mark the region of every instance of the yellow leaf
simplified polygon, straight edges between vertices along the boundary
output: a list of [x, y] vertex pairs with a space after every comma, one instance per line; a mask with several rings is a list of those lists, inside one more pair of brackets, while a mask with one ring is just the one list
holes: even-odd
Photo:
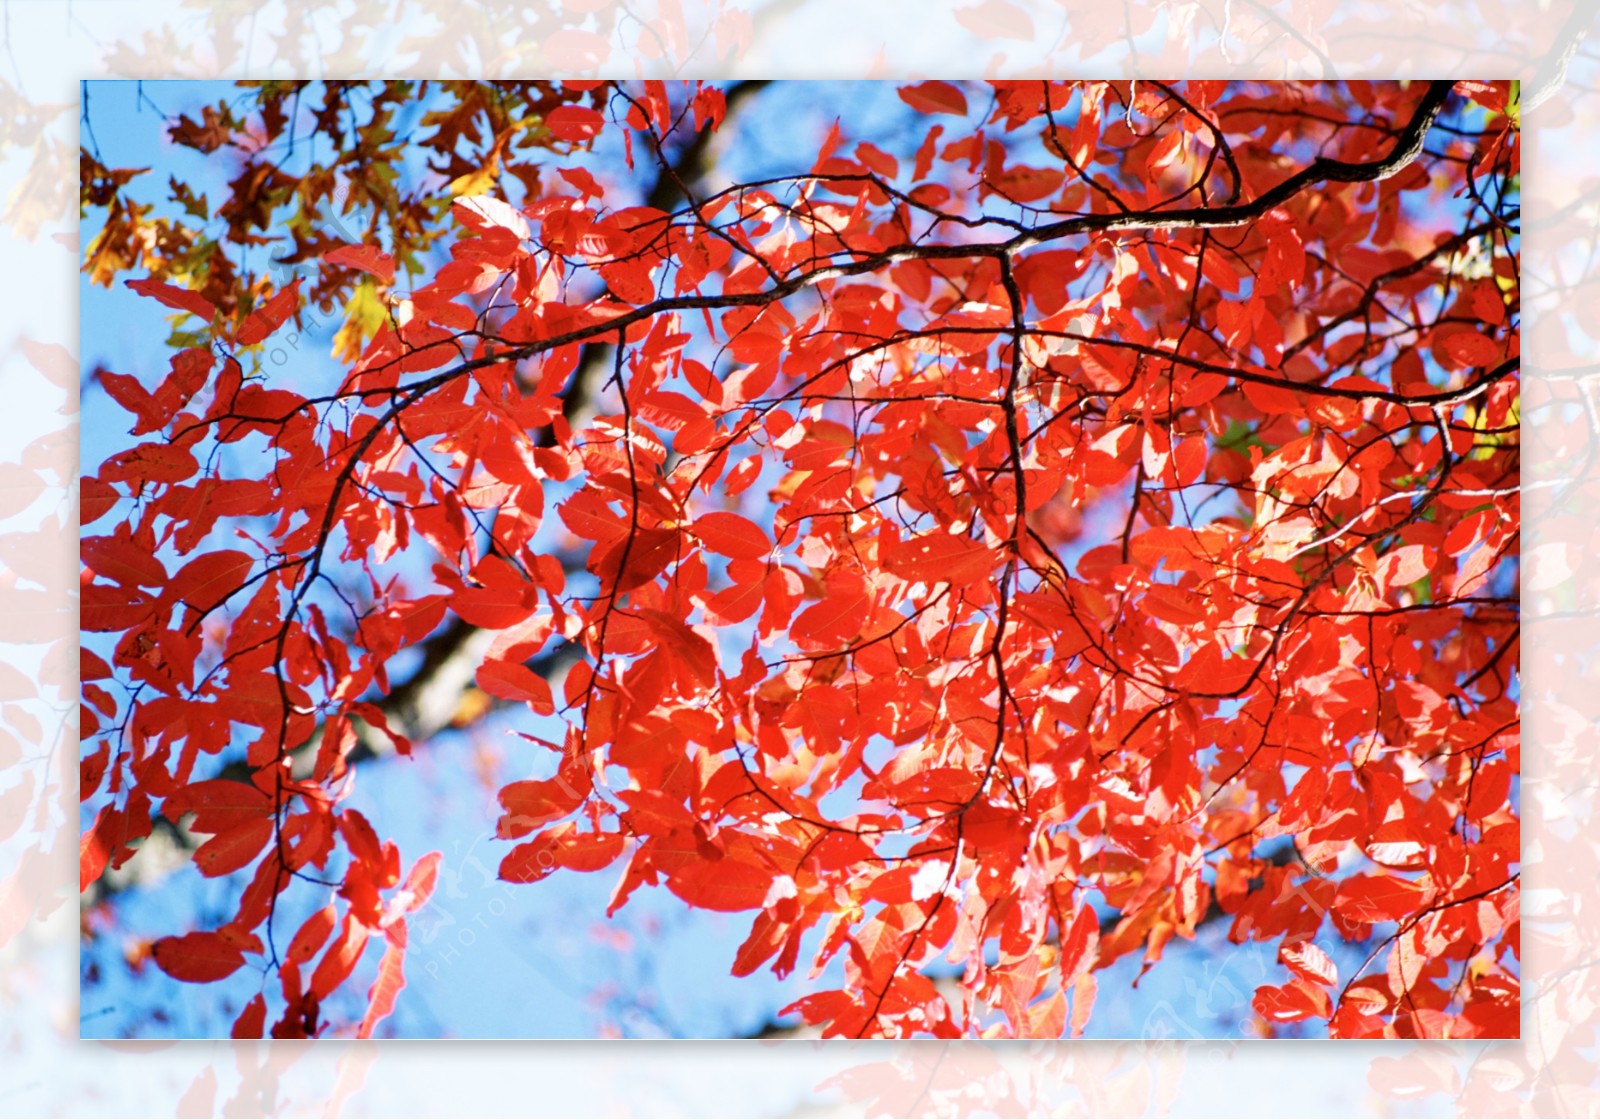
[[447, 189], [452, 196], [469, 197], [487, 193], [496, 183], [496, 171], [493, 164], [459, 177], [449, 183]]
[[366, 344], [386, 320], [387, 312], [384, 304], [370, 280], [364, 280], [356, 286], [347, 303], [344, 322], [334, 335], [332, 353], [338, 361], [352, 363], [359, 359]]

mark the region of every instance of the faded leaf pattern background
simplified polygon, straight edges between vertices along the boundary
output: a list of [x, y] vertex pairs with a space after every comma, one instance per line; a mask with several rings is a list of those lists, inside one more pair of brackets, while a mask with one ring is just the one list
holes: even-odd
[[[1381, 1115], [1589, 1116], [1599, 1111], [1600, 832], [1593, 828], [1600, 767], [1596, 744], [1600, 542], [1592, 542], [1600, 499], [1599, 310], [1600, 262], [1600, 41], [1595, 0], [1468, 0], [1427, 6], [1324, 0], [1187, 0], [1119, 5], [1093, 0], [861, 3], [857, 0], [673, 0], [462, 3], [458, 0], [75, 0], [0, 0], [0, 238], [5, 264], [0, 314], [0, 902], [0, 1114], [358, 1115], [408, 1112], [796, 1115], [1034, 1113], [1069, 1115], [1306, 1114], [1333, 1097]], [[1523, 80], [1526, 422], [1525, 573], [1524, 978], [1523, 1040], [1511, 1043], [1233, 1045], [1213, 1043], [847, 1044], [538, 1045], [80, 1044], [74, 915], [76, 663], [76, 220], [72, 213], [80, 78], [432, 76], [853, 77], [1084, 75], [1334, 78], [1467, 74]], [[1169, 1005], [1161, 1034], [1182, 1037], [1186, 1008]]]

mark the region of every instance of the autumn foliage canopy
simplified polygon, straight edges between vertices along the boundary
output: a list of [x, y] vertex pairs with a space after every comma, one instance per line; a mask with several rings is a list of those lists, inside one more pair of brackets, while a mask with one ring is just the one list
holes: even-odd
[[[1101, 969], [1131, 953], [1150, 966], [1208, 921], [1276, 949], [1279, 974], [1253, 994], [1260, 1028], [1371, 1038], [1515, 1036], [1518, 1016], [1518, 115], [1513, 83], [920, 82], [896, 86], [903, 129], [865, 140], [846, 115], [780, 174], [740, 181], [715, 164], [739, 111], [766, 91], [699, 83], [253, 84], [169, 132], [176, 147], [232, 158], [238, 174], [219, 201], [173, 178], [165, 209], [135, 201], [145, 173], [82, 157], [89, 281], [135, 289], [172, 328], [170, 367], [96, 370], [128, 443], [83, 451], [83, 886], [90, 900], [159, 833], [176, 834], [201, 875], [233, 884], [226, 920], [154, 940], [153, 963], [176, 980], [235, 988], [238, 1036], [368, 1035], [403, 995], [408, 917], [429, 902], [442, 857], [398, 850], [382, 818], [345, 805], [354, 771], [386, 754], [417, 752], [415, 701], [448, 656], [471, 656], [459, 688], [519, 712], [528, 774], [499, 790], [499, 876], [530, 891], [560, 869], [610, 877], [613, 912], [647, 889], [750, 919], [732, 974], [833, 968], [785, 1013], [838, 1036], [1069, 1036], [1089, 1023]], [[328, 1021], [321, 1007], [341, 985], [368, 991], [361, 1022]], [[267, 356], [323, 324], [333, 340], [287, 370]], [[1341, 975], [1325, 946], [1357, 944], [1367, 964]], [[434, 108], [407, 132], [395, 114], [424, 94]], [[427, 190], [406, 193], [406, 163], [426, 164]], [[309, 163], [280, 157], [317, 137]]]

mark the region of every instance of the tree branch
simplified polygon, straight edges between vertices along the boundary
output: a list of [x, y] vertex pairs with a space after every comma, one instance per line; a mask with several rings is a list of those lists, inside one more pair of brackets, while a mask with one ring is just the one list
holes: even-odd
[[[413, 742], [425, 742], [452, 724], [462, 693], [473, 684], [476, 671], [496, 635], [452, 615], [443, 627], [414, 647], [423, 657], [416, 671], [374, 703], [396, 733]], [[82, 894], [79, 905], [90, 908], [126, 890], [152, 886], [185, 865], [206, 837], [156, 815], [151, 833], [139, 846], [138, 855], [117, 869], [109, 868]], [[665, 212], [685, 198], [684, 192], [712, 172], [718, 149], [712, 129], [701, 130], [663, 168], [644, 203]], [[574, 430], [587, 426], [595, 415], [605, 373], [609, 371], [612, 347], [595, 341], [583, 347], [577, 367], [562, 395], [564, 421]], [[392, 738], [357, 720], [358, 741], [345, 760], [350, 765], [366, 763], [394, 754]], [[557, 688], [578, 656], [577, 648], [564, 644], [528, 665]], [[725, 91], [727, 109], [723, 129], [769, 82], [744, 80]], [[291, 754], [296, 777], [304, 777], [316, 755], [321, 738], [321, 728]], [[224, 767], [216, 777], [250, 783], [250, 768], [241, 760]], [[534, 435], [535, 446], [549, 447], [555, 444], [554, 428], [547, 426]]]

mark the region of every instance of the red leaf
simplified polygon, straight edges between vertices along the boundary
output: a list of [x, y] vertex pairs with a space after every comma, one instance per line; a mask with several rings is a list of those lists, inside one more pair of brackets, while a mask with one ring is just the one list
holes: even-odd
[[583, 168], [564, 168], [557, 168], [557, 173], [566, 181], [586, 197], [598, 198], [604, 196], [604, 190], [589, 171]]
[[750, 584], [737, 584], [716, 593], [710, 597], [705, 606], [707, 621], [716, 626], [732, 625], [745, 620], [761, 608], [764, 592], [763, 583], [758, 581]]
[[452, 206], [452, 211], [460, 222], [476, 232], [483, 233], [496, 229], [509, 230], [519, 242], [530, 237], [530, 228], [525, 217], [506, 202], [488, 195], [479, 195], [456, 201]]
[[1380, 587], [1389, 591], [1405, 588], [1429, 575], [1431, 570], [1429, 555], [1430, 550], [1422, 545], [1405, 545], [1384, 556], [1377, 566], [1376, 575]]
[[104, 462], [98, 474], [102, 482], [124, 482], [139, 487], [152, 483], [179, 483], [193, 476], [198, 469], [198, 463], [192, 453], [184, 447], [163, 443], [145, 443], [115, 454]]
[[262, 341], [283, 325], [298, 307], [300, 278], [296, 278], [288, 287], [279, 292], [260, 308], [248, 316], [235, 335], [235, 342], [242, 346], [252, 346]]
[[562, 105], [552, 110], [545, 118], [545, 126], [559, 139], [575, 143], [587, 143], [599, 135], [605, 123], [605, 119], [600, 112], [591, 108], [573, 105]]
[[815, 647], [834, 645], [859, 635], [861, 627], [866, 618], [871, 599], [869, 591], [858, 583], [844, 582], [830, 589], [826, 598], [802, 612], [789, 627], [790, 636], [797, 642]]
[[[0, 464], [0, 516], [9, 516], [30, 504], [36, 494], [43, 491], [43, 480], [30, 472], [24, 472], [24, 479], [16, 480], [6, 468], [23, 471], [13, 464]], [[85, 526], [96, 521], [115, 506], [118, 496], [115, 489], [96, 477], [86, 476], [80, 480], [80, 526]], [[6, 499], [23, 499], [23, 504], [15, 507]]]
[[234, 1022], [231, 1033], [231, 1038], [237, 1040], [260, 1039], [264, 1036], [266, 1007], [264, 995], [257, 993], [246, 1005]]
[[1099, 938], [1099, 920], [1092, 907], [1083, 905], [1078, 908], [1069, 927], [1061, 936], [1061, 955], [1059, 963], [1064, 987], [1072, 984], [1080, 977], [1090, 972], [1096, 963]]
[[622, 835], [611, 833], [601, 834], [575, 831], [570, 823], [550, 831], [556, 844], [556, 858], [562, 867], [576, 871], [587, 872], [599, 870], [610, 865], [623, 852], [626, 842]]
[[442, 852], [432, 851], [418, 859], [407, 876], [400, 890], [411, 895], [411, 900], [406, 909], [412, 911], [418, 910], [427, 903], [436, 888], [442, 856]]
[[1338, 977], [1337, 969], [1329, 955], [1312, 941], [1303, 941], [1291, 943], [1286, 941], [1279, 948], [1279, 959], [1297, 976], [1311, 983], [1329, 986], [1336, 984]]
[[762, 530], [747, 518], [731, 512], [715, 511], [702, 515], [693, 522], [694, 532], [708, 550], [723, 556], [738, 559], [764, 559], [771, 553], [773, 545]]
[[677, 896], [691, 905], [709, 910], [730, 912], [760, 908], [775, 878], [774, 872], [751, 861], [730, 857], [717, 860], [708, 860], [697, 857], [677, 868], [667, 877], [667, 887]]
[[133, 430], [133, 435], [144, 434], [162, 427], [166, 418], [156, 399], [132, 376], [102, 370], [97, 377], [100, 384], [118, 405], [138, 418], [138, 423]]
[[357, 1039], [370, 1039], [377, 1023], [393, 1012], [398, 993], [405, 985], [403, 970], [404, 948], [390, 941], [380, 962], [377, 978], [368, 992], [369, 1007], [361, 1022], [356, 1035]]
[[497, 874], [500, 880], [512, 883], [532, 883], [542, 880], [559, 867], [553, 846], [546, 840], [537, 839], [516, 846], [501, 861]]
[[108, 632], [129, 629], [148, 619], [154, 611], [155, 601], [142, 591], [103, 584], [91, 584], [80, 588], [79, 616], [81, 629], [90, 632]]
[[1208, 453], [1204, 436], [1185, 436], [1174, 445], [1172, 455], [1177, 483], [1180, 487], [1192, 486], [1203, 477]]
[[1294, 391], [1278, 385], [1268, 384], [1245, 379], [1241, 384], [1242, 391], [1251, 404], [1262, 412], [1270, 415], [1303, 412], [1303, 407], [1298, 396]]
[[900, 88], [899, 98], [922, 114], [950, 114], [964, 117], [969, 110], [965, 94], [956, 86], [948, 82], [934, 80]]
[[[92, 827], [83, 833], [80, 839], [80, 893], [87, 890], [89, 886], [100, 878], [112, 854], [112, 847], [103, 833], [96, 827]], [[100, 815], [102, 819], [109, 809], [102, 809]]]
[[1325, 771], [1313, 767], [1302, 775], [1289, 795], [1284, 800], [1279, 811], [1279, 821], [1286, 829], [1297, 829], [1303, 824], [1314, 824], [1319, 820], [1327, 792], [1327, 777]]
[[572, 769], [573, 779], [562, 776], [547, 780], [525, 780], [512, 783], [500, 790], [499, 801], [505, 811], [500, 821], [498, 833], [502, 838], [512, 838], [526, 834], [542, 824], [569, 815], [583, 802], [590, 790], [587, 771], [580, 767]]
[[1010, 167], [996, 175], [989, 177], [987, 181], [992, 188], [1009, 200], [1024, 204], [1036, 203], [1053, 196], [1060, 190], [1065, 180], [1064, 173], [1057, 169], [1044, 169], [1018, 165]]
[[372, 245], [362, 244], [342, 246], [325, 254], [323, 258], [326, 262], [356, 269], [371, 274], [385, 284], [392, 283], [396, 263], [391, 255]]
[[525, 624], [538, 605], [538, 585], [527, 580], [521, 573], [498, 557], [486, 557], [471, 573], [483, 586], [465, 588], [454, 596], [450, 605], [465, 622], [487, 629], [503, 630]]
[[310, 991], [321, 999], [325, 999], [348, 978], [359, 960], [369, 935], [367, 928], [349, 915], [345, 916], [339, 935], [318, 964], [310, 983]]
[[1503, 113], [1509, 101], [1509, 81], [1460, 80], [1454, 83], [1453, 90], [1459, 95], [1473, 100], [1494, 112]]
[[1424, 896], [1424, 888], [1408, 880], [1382, 875], [1357, 874], [1340, 881], [1335, 900], [1335, 909], [1354, 921], [1366, 924], [1402, 920], [1418, 910]]
[[266, 818], [274, 808], [273, 798], [252, 784], [231, 779], [209, 779], [182, 787], [167, 797], [162, 806], [163, 815], [175, 824], [191, 813], [195, 815], [191, 827], [196, 831], [214, 834]]
[[192, 983], [206, 983], [224, 979], [244, 965], [244, 953], [219, 933], [197, 931], [178, 937], [168, 937], [157, 940], [151, 947], [152, 957], [163, 972], [177, 980]]
[[1456, 365], [1474, 368], [1491, 366], [1501, 360], [1504, 352], [1504, 344], [1476, 331], [1466, 330], [1452, 333], [1445, 337], [1441, 345], [1444, 352]]
[[949, 533], [935, 532], [906, 540], [900, 547], [884, 558], [885, 569], [908, 581], [931, 584], [946, 583], [959, 587], [970, 585], [988, 577], [997, 565], [997, 554], [980, 542]]
[[202, 611], [210, 610], [244, 585], [254, 561], [244, 552], [225, 550], [198, 555], [177, 572], [168, 583], [163, 597], [171, 601], [181, 601]]
[[80, 554], [82, 561], [97, 574], [108, 577], [114, 582], [127, 586], [159, 587], [166, 582], [166, 571], [149, 549], [124, 536], [86, 537], [80, 540]]
[[326, 943], [337, 922], [337, 914], [334, 906], [330, 904], [312, 914], [303, 924], [292, 940], [285, 959], [296, 964], [308, 963]]
[[648, 394], [638, 407], [638, 415], [650, 424], [670, 431], [679, 432], [691, 423], [704, 422], [708, 416], [707, 411], [683, 394], [670, 391], [656, 391]]
[[386, 863], [385, 848], [367, 818], [357, 810], [347, 808], [337, 814], [337, 824], [353, 859], [366, 864], [376, 871]]
[[141, 295], [153, 298], [167, 306], [193, 314], [210, 324], [217, 312], [214, 305], [197, 292], [177, 287], [151, 279], [126, 281], [126, 286]]
[[539, 715], [551, 715], [554, 711], [553, 696], [548, 682], [521, 663], [491, 660], [480, 666], [476, 675], [479, 686], [492, 696], [515, 702], [527, 702]]
[[1327, 993], [1319, 989], [1312, 990], [1299, 981], [1293, 981], [1289, 984], [1281, 987], [1269, 985], [1259, 987], [1251, 1005], [1267, 1021], [1279, 1023], [1299, 1021], [1326, 1016]]
[[182, 408], [186, 406], [205, 384], [215, 363], [215, 356], [209, 348], [194, 347], [181, 351], [172, 358], [170, 371], [155, 392], [154, 397], [159, 408], [158, 412], [149, 422], [148, 430], [154, 430], [163, 426]]
[[193, 859], [203, 876], [214, 877], [232, 873], [246, 866], [257, 858], [274, 834], [274, 821], [269, 818], [249, 822], [219, 833], [204, 843], [195, 851]]
[[80, 840], [80, 890], [102, 874], [108, 862], [113, 866], [121, 866], [132, 854], [131, 842], [149, 835], [152, 830], [148, 795], [141, 789], [135, 789], [121, 806], [107, 805], [101, 808], [94, 823]]
[[1258, 663], [1244, 657], [1224, 657], [1214, 644], [1208, 642], [1201, 646], [1174, 677], [1174, 682], [1181, 687], [1198, 691], [1210, 696], [1229, 696], [1244, 688], [1254, 672]]

